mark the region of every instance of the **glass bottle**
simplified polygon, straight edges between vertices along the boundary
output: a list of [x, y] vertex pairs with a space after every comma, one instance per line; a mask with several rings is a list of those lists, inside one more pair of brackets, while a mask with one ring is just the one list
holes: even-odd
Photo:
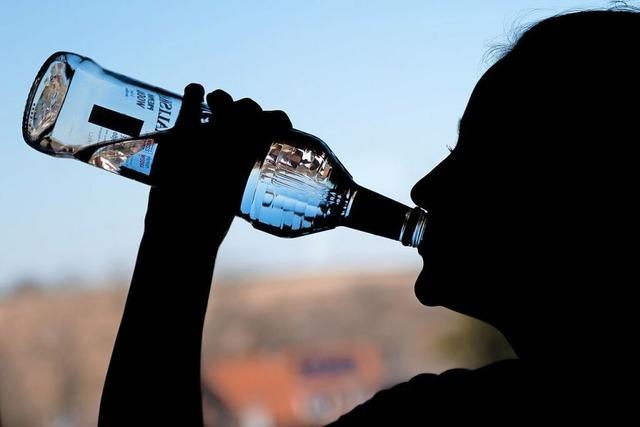
[[[49, 155], [80, 160], [103, 169], [154, 186], [153, 162], [157, 147], [177, 118], [182, 99], [179, 95], [104, 69], [90, 59], [73, 53], [57, 52], [46, 61], [37, 75], [28, 97], [23, 118], [23, 137], [30, 146]], [[238, 214], [256, 228], [281, 237], [296, 237], [341, 226], [345, 226], [400, 241], [405, 245], [415, 247], [421, 242], [427, 221], [426, 213], [417, 207], [413, 209], [356, 184], [351, 176], [325, 143], [312, 135], [293, 129], [272, 142], [266, 156], [257, 159], [245, 186]], [[202, 122], [208, 122], [212, 112], [202, 104]], [[180, 161], [180, 153], [172, 153], [176, 161]]]

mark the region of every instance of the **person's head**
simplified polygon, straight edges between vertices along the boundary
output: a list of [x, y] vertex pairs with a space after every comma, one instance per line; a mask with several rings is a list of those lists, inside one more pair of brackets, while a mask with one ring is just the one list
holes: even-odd
[[481, 78], [473, 92], [460, 123], [458, 142], [450, 155], [413, 187], [412, 199], [429, 212], [429, 222], [421, 250], [425, 265], [416, 285], [416, 295], [425, 305], [442, 305], [491, 323], [504, 332], [521, 358], [556, 349], [542, 349], [545, 336], [570, 340], [577, 326], [591, 324], [585, 316], [597, 316], [620, 290], [616, 275], [626, 263], [621, 244], [632, 221], [630, 209], [635, 199], [635, 148], [640, 120], [637, 54], [640, 42], [640, 15], [630, 10], [576, 12], [547, 19], [530, 28]]

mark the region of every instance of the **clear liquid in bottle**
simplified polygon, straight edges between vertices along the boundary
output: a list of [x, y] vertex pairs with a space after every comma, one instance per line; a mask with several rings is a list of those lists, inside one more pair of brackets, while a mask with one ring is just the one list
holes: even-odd
[[[167, 133], [163, 132], [175, 124], [182, 98], [167, 91], [104, 69], [90, 59], [73, 53], [58, 52], [47, 60], [36, 77], [26, 104], [23, 122], [23, 138], [33, 148], [55, 157], [75, 158], [105, 170], [151, 185], [155, 185], [153, 171], [155, 155]], [[418, 208], [410, 208], [358, 185], [326, 144], [316, 137], [297, 130], [292, 130], [271, 143], [267, 155], [258, 159], [248, 177], [237, 215], [248, 221], [256, 228], [281, 237], [295, 237], [343, 226], [398, 240], [408, 246], [417, 246], [422, 239], [426, 222], [426, 213]], [[202, 122], [208, 122], [211, 112], [203, 105]], [[180, 152], [163, 157], [179, 163]]]
[[335, 162], [326, 152], [295, 146], [288, 141], [277, 141], [272, 143], [265, 159], [257, 161], [248, 178], [240, 206], [240, 216], [254, 223], [256, 227], [283, 237], [290, 237], [308, 234], [336, 227], [348, 213], [355, 189], [348, 185], [351, 181], [350, 177], [339, 163]]

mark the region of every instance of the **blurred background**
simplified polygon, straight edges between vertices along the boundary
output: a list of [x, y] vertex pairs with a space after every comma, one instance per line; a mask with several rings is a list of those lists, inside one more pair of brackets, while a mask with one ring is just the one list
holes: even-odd
[[[141, 235], [148, 189], [143, 185], [77, 162], [51, 158], [28, 148], [21, 135], [22, 112], [31, 83], [42, 62], [55, 51], [66, 50], [88, 56], [104, 67], [179, 93], [188, 82], [201, 82], [208, 91], [221, 87], [236, 98], [251, 97], [264, 108], [286, 110], [295, 126], [326, 141], [358, 183], [411, 206], [410, 187], [447, 155], [457, 137], [457, 124], [476, 81], [491, 64], [491, 48], [508, 43], [522, 26], [566, 10], [610, 6], [606, 1], [537, 0], [435, 1], [175, 1], [47, 2], [26, 0], [3, 5], [0, 29], [2, 65], [0, 85], [4, 106], [0, 109], [0, 371], [0, 425], [5, 427], [56, 426], [90, 426], [96, 423], [100, 393]], [[236, 219], [218, 256], [203, 345], [203, 400], [208, 426], [320, 426], [372, 396], [375, 391], [423, 372], [439, 372], [454, 367], [472, 367], [513, 355], [502, 336], [488, 326], [444, 309], [422, 307], [413, 295], [413, 282], [422, 265], [417, 253], [397, 243], [344, 228], [288, 241], [267, 235]], [[224, 158], [201, 159], [208, 168], [223, 164]]]

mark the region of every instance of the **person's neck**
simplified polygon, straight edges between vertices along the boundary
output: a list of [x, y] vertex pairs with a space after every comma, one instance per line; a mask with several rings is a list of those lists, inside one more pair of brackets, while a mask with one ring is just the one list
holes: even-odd
[[534, 325], [529, 322], [516, 321], [512, 319], [496, 326], [503, 334], [520, 360], [532, 366], [544, 366], [551, 363], [551, 359], [560, 356], [559, 351], [560, 349], [551, 343], [552, 339], [543, 331], [547, 330], [542, 324]]

